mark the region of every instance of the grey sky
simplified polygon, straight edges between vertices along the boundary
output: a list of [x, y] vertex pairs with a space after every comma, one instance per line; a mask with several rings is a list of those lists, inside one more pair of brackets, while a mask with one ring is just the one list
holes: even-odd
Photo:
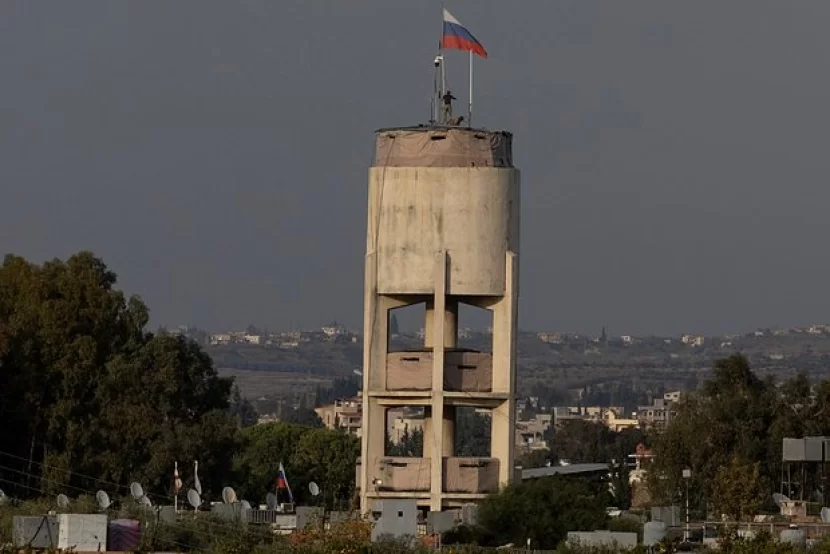
[[[375, 127], [415, 124], [427, 119], [432, 65], [440, 27], [439, 1], [337, 0], [246, 0], [29, 2], [6, 0], [0, 4], [0, 252], [13, 252], [37, 261], [92, 248], [117, 272], [126, 291], [140, 293], [152, 309], [154, 323], [190, 323], [214, 329], [257, 324], [272, 328], [317, 325], [335, 318], [353, 327], [361, 326], [366, 179]], [[725, 332], [829, 320], [827, 238], [830, 234], [827, 140], [830, 90], [830, 3], [825, 1], [637, 2], [570, 0], [450, 0], [446, 6], [485, 44], [491, 59], [476, 62], [475, 123], [515, 132], [515, 160], [523, 173], [521, 327], [539, 329], [621, 333]], [[466, 55], [449, 53], [450, 85], [462, 102], [466, 102]]]

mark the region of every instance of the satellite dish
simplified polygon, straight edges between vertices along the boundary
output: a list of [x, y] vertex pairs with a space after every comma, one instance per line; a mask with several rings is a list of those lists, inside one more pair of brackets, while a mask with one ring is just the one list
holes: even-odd
[[247, 510], [251, 510], [252, 508], [251, 504], [246, 500], [242, 500], [241, 503], [242, 508], [246, 509]]
[[194, 509], [198, 509], [202, 502], [201, 498], [199, 494], [196, 490], [190, 489], [187, 494], [188, 501]]
[[136, 482], [132, 482], [130, 486], [131, 493], [135, 500], [140, 500], [144, 495], [143, 488], [140, 483]]
[[64, 494], [58, 494], [57, 496], [56, 503], [59, 508], [64, 509], [68, 507], [69, 505], [69, 501], [68, 497]]
[[309, 483], [308, 488], [312, 496], [316, 496], [320, 494], [320, 490], [319, 487], [316, 482], [313, 481]]
[[106, 510], [111, 504], [110, 498], [106, 492], [102, 490], [98, 490], [96, 494], [96, 499], [99, 506], [102, 510]]
[[140, 506], [145, 506], [149, 507], [153, 505], [150, 499], [146, 496], [142, 496], [138, 501]]
[[790, 500], [787, 496], [779, 493], [774, 493], [772, 496], [773, 500], [778, 507], [781, 507], [782, 503], [791, 501]]
[[232, 504], [237, 502], [236, 494], [233, 488], [229, 487], [224, 487], [222, 491], [222, 498], [224, 503], [228, 504]]
[[277, 506], [278, 502], [277, 496], [273, 493], [269, 492], [266, 496], [266, 503], [269, 510], [275, 510]]

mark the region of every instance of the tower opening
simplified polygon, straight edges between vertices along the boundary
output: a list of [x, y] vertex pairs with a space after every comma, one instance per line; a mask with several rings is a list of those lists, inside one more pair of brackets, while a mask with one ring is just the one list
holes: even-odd
[[[365, 300], [366, 331], [364, 348], [363, 432], [359, 476], [362, 511], [370, 511], [374, 501], [388, 498], [410, 498], [433, 511], [456, 508], [485, 497], [513, 479], [517, 315], [519, 231], [519, 172], [512, 165], [512, 137], [511, 133], [457, 127], [427, 126], [378, 130], [376, 135], [374, 163], [369, 175]], [[418, 450], [412, 443], [403, 448], [390, 438], [404, 426], [402, 416], [390, 424], [389, 412], [411, 406], [422, 413], [422, 441]]]

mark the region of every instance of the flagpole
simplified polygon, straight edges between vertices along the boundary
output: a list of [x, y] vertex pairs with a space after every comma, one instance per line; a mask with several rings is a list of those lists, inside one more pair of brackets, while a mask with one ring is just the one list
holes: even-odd
[[471, 127], [472, 123], [473, 84], [473, 53], [471, 49], [469, 52], [469, 88], [468, 111], [468, 127]]
[[444, 0], [441, 0], [441, 21], [442, 27], [439, 44], [441, 59], [441, 86], [440, 95], [444, 94], [446, 90], [446, 82], [445, 59], [443, 45], [444, 23]]

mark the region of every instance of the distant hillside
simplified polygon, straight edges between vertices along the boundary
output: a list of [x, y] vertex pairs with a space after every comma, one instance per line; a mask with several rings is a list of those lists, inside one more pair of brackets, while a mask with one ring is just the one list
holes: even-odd
[[[686, 345], [678, 338], [649, 337], [611, 338], [604, 342], [592, 337], [522, 332], [519, 338], [519, 393], [525, 395], [553, 394], [562, 397], [594, 391], [612, 391], [622, 388], [644, 398], [660, 394], [665, 390], [694, 388], [700, 383], [715, 360], [736, 352], [743, 352], [759, 374], [770, 374], [782, 379], [802, 370], [815, 378], [830, 375], [830, 335], [799, 332], [777, 335], [767, 332], [745, 336], [703, 338], [700, 346]], [[283, 394], [290, 390], [310, 390], [319, 385], [326, 386], [335, 377], [351, 378], [362, 365], [362, 340], [354, 342], [304, 342], [290, 348], [244, 344], [233, 344], [205, 347], [223, 374], [234, 375], [246, 396]], [[488, 351], [490, 336], [483, 333], [474, 333], [459, 340], [459, 347]], [[422, 342], [417, 336], [395, 336], [393, 349], [417, 349]]]

